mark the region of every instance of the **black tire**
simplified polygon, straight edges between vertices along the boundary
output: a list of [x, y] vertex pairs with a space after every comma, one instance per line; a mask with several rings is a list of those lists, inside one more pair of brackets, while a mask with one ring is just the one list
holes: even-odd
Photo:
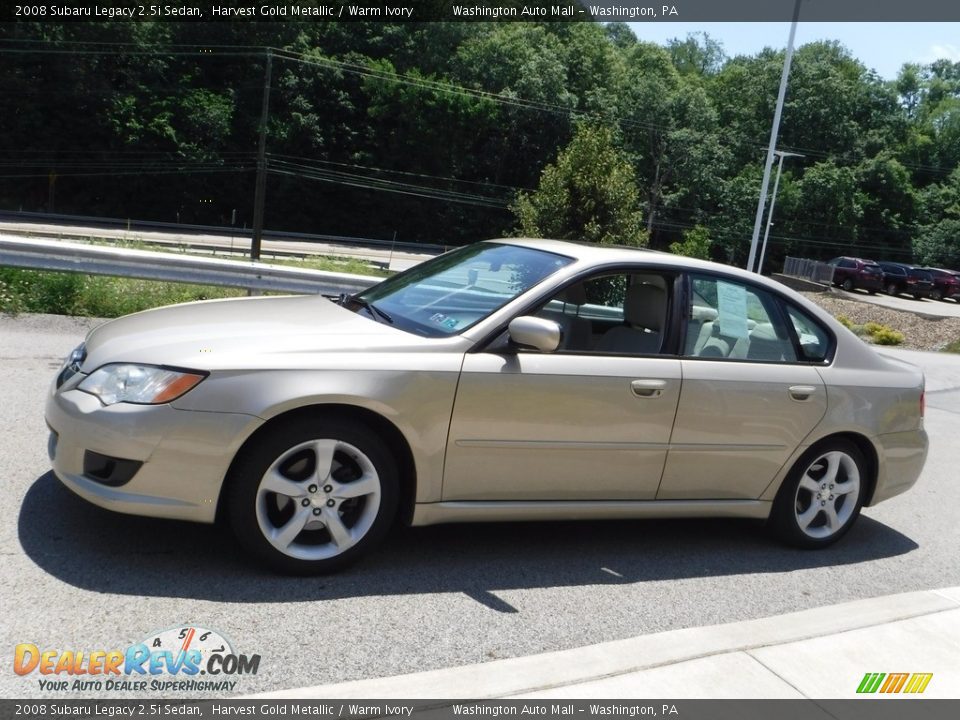
[[913, 294], [914, 299], [917, 300], [923, 300], [924, 298], [925, 297], [921, 294]]
[[841, 285], [842, 289], [848, 292], [852, 292], [854, 289], [854, 284], [851, 278], [846, 278]]
[[893, 296], [897, 296], [898, 292], [897, 286], [893, 283], [891, 283], [886, 286], [885, 291], [887, 295]]
[[935, 290], [930, 293], [930, 298], [935, 301], [940, 301], [944, 299], [942, 294], [940, 290]]
[[868, 292], [869, 295], [875, 295], [877, 292], [877, 290], [873, 289], [869, 289]]
[[[808, 549], [817, 549], [833, 544], [846, 534], [859, 516], [870, 479], [867, 472], [867, 464], [860, 450], [851, 442], [838, 439], [821, 442], [803, 454], [786, 477], [775, 499], [769, 520], [770, 528], [781, 541], [793, 546]], [[842, 486], [850, 482], [856, 486], [855, 491], [833, 493]], [[837, 468], [831, 478], [829, 469], [831, 457], [838, 459]], [[828, 514], [827, 503], [833, 508], [834, 524]], [[817, 486], [816, 493], [807, 487], [812, 484]]]
[[[352, 564], [381, 541], [395, 519], [400, 494], [396, 463], [387, 445], [363, 424], [349, 419], [303, 416], [276, 424], [241, 450], [225, 487], [227, 516], [239, 544], [263, 565], [283, 574], [304, 575], [331, 573]], [[322, 479], [317, 472], [321, 452], [329, 454], [329, 470]], [[265, 484], [282, 483], [282, 488], [300, 488], [301, 494], [276, 493]], [[369, 488], [370, 492], [353, 497], [348, 494]], [[281, 530], [290, 525], [289, 542]], [[326, 526], [336, 524], [337, 534]], [[271, 541], [266, 532], [277, 533]], [[286, 551], [278, 548], [286, 542]]]

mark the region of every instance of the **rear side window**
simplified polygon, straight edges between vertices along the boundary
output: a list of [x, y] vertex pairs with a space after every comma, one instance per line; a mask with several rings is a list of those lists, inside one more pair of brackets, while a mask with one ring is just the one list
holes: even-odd
[[684, 356], [691, 357], [769, 362], [797, 362], [796, 352], [787, 329], [783, 326], [774, 299], [763, 290], [730, 279], [707, 276], [691, 276], [691, 300], [687, 311]]
[[830, 349], [830, 335], [822, 326], [808, 315], [791, 305], [787, 305], [786, 310], [789, 318], [798, 337], [802, 360], [812, 362], [825, 362]]

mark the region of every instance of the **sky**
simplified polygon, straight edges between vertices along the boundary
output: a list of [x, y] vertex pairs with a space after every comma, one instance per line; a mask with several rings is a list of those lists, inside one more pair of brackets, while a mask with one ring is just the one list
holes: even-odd
[[[960, 23], [906, 23], [806, 22], [801, 20], [797, 26], [796, 47], [819, 40], [838, 40], [849, 49], [852, 55], [885, 79], [895, 79], [902, 65], [907, 62], [925, 64], [939, 58], [947, 58], [954, 62], [960, 61]], [[767, 46], [785, 49], [789, 36], [790, 22], [720, 23], [633, 23], [629, 25], [639, 39], [663, 44], [671, 38], [685, 38], [689, 32], [707, 32], [715, 39], [721, 42], [728, 57], [754, 54]]]

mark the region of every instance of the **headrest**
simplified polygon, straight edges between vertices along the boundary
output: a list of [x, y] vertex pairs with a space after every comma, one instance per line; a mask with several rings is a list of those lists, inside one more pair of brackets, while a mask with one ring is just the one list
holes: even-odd
[[666, 294], [664, 290], [656, 286], [645, 284], [631, 285], [627, 290], [624, 307], [624, 319], [630, 326], [638, 326], [658, 332], [662, 330], [666, 307]]
[[567, 288], [562, 292], [560, 298], [563, 302], [579, 306], [584, 305], [587, 301], [585, 288], [582, 283], [578, 283]]

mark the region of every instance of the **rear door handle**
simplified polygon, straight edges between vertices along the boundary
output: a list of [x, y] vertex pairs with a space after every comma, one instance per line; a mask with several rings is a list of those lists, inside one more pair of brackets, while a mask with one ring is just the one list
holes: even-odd
[[660, 397], [667, 384], [666, 380], [658, 379], [639, 379], [631, 382], [631, 389], [633, 394], [638, 397], [645, 398], [653, 398]]
[[799, 401], [806, 401], [810, 399], [812, 395], [814, 395], [817, 389], [816, 386], [802, 385], [795, 386], [791, 386], [788, 391], [792, 399]]

